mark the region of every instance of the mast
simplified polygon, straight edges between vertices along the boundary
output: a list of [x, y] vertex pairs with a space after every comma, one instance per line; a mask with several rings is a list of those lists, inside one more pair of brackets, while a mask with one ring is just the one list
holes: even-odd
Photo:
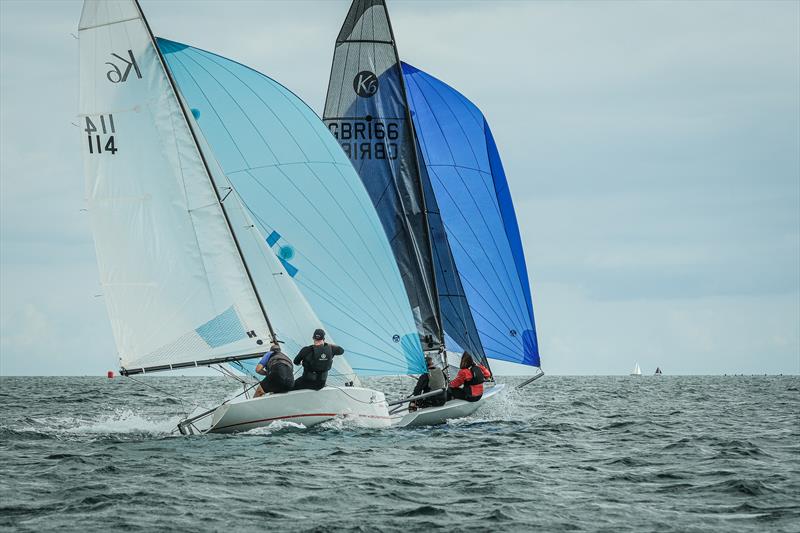
[[433, 251], [426, 199], [422, 179], [422, 174], [419, 162], [419, 155], [417, 151], [417, 143], [415, 129], [408, 103], [406, 88], [399, 55], [388, 10], [384, 0], [380, 0], [384, 3], [384, 9], [386, 10], [388, 27], [397, 64], [404, 103], [406, 119], [409, 125], [414, 162], [419, 178], [417, 183], [421, 201], [425, 231], [425, 239], [431, 260], [431, 267], [435, 312], [441, 340], [439, 350], [443, 355], [445, 370], [447, 366], [445, 339], [437, 281], [436, 269], [433, 263]]
[[[384, 0], [353, 0], [336, 41], [323, 119], [358, 172], [378, 213], [401, 274], [423, 347], [430, 351], [442, 349], [444, 343], [441, 305], [439, 301], [428, 209], [424, 199], [424, 186], [420, 175], [421, 167], [408, 105], [402, 78], [402, 70]], [[349, 88], [352, 74], [352, 93]]]
[[[154, 48], [176, 98], [206, 172], [216, 197], [220, 205], [227, 227], [235, 245], [250, 284], [268, 328], [271, 342], [276, 343], [278, 340], [268, 316], [264, 305], [256, 287], [249, 267], [242, 251], [241, 246], [232, 226], [222, 198], [206, 159], [205, 155], [199, 145], [198, 139], [188, 115], [176, 84], [160, 50], [147, 20], [139, 4], [139, 0], [133, 0], [147, 31], [151, 44]], [[256, 355], [250, 355], [242, 359], [252, 358]], [[213, 364], [219, 361], [211, 361], [206, 364]], [[225, 358], [227, 359], [219, 362], [224, 362], [228, 359], [235, 360], [239, 359]], [[171, 368], [168, 364], [166, 369]]]

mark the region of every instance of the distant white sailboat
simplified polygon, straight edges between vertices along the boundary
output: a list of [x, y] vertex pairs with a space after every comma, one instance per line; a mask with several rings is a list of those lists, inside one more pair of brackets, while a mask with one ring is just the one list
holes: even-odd
[[630, 375], [633, 376], [640, 376], [643, 374], [642, 373], [639, 365], [637, 361], [633, 370]]

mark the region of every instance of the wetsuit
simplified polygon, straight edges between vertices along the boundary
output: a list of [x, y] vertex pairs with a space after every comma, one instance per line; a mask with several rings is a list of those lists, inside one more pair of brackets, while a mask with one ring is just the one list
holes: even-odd
[[[484, 390], [483, 382], [491, 377], [490, 372], [482, 365], [477, 364], [469, 368], [460, 369], [455, 378], [450, 383], [448, 393], [448, 399], [461, 399], [472, 402], [477, 401], [481, 398]], [[463, 388], [457, 388], [463, 385]]]
[[264, 392], [280, 393], [291, 391], [294, 384], [293, 367], [292, 362], [286, 355], [279, 351], [275, 352], [267, 352], [259, 362], [264, 368], [266, 372], [266, 376], [261, 382], [261, 387]]
[[343, 354], [344, 350], [339, 346], [326, 343], [321, 345], [312, 345], [302, 348], [294, 360], [295, 365], [303, 364], [303, 375], [294, 382], [294, 390], [305, 389], [321, 390], [324, 387], [327, 379], [328, 372], [332, 366], [334, 356]]

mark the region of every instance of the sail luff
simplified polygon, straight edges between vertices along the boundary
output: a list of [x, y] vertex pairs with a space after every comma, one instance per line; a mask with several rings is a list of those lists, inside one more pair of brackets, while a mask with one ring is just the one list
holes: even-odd
[[156, 42], [153, 32], [139, 4], [139, 0], [133, 0], [140, 17], [148, 33], [152, 46], [155, 50], [162, 68], [178, 101], [183, 117], [190, 132], [207, 175], [223, 214], [231, 237], [236, 247], [238, 255], [265, 321], [269, 330], [270, 336], [273, 343], [278, 341], [263, 302], [254, 282], [250, 268], [242, 252], [241, 246], [237, 237], [231, 226], [231, 222], [218, 187], [210, 169], [205, 155], [200, 147], [192, 122], [189, 118], [190, 111], [187, 110], [171, 72], [167, 66], [162, 53]]
[[387, 22], [398, 70], [400, 71], [399, 79], [403, 104], [410, 133], [411, 148], [410, 152], [419, 178], [417, 182], [423, 214], [425, 241], [431, 261], [431, 274], [434, 309], [437, 320], [438, 331], [441, 342], [439, 349], [445, 356], [446, 363], [446, 351], [445, 340], [438, 286], [436, 269], [433, 264], [434, 256], [428, 209], [423, 179], [415, 128], [407, 98], [407, 90], [392, 25], [385, 5], [385, 1], [381, 0], [386, 11]]

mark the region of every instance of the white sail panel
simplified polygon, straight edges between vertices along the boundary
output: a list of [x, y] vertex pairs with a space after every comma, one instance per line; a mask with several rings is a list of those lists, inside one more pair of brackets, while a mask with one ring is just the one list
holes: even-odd
[[103, 291], [123, 369], [185, 363], [262, 352], [269, 339], [268, 325], [183, 112], [165, 72], [149, 32], [134, 1], [87, 0], [80, 23], [80, 119], [87, 195]]

